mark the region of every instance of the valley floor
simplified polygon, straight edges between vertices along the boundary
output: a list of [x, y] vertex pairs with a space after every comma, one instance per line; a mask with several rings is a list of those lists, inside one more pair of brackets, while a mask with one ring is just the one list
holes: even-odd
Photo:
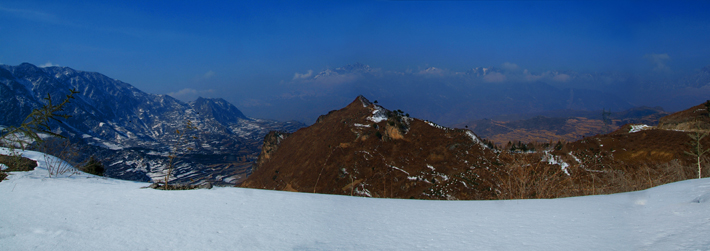
[[140, 188], [149, 184], [104, 178], [81, 173], [69, 177], [49, 178], [42, 153], [24, 152], [25, 156], [38, 161], [40, 166], [31, 172], [12, 172], [7, 180], [0, 182], [0, 250], [710, 250], [710, 179], [690, 180], [665, 185], [642, 191], [618, 194], [539, 200], [479, 201], [432, 201], [368, 198], [219, 187], [209, 190], [167, 191]]

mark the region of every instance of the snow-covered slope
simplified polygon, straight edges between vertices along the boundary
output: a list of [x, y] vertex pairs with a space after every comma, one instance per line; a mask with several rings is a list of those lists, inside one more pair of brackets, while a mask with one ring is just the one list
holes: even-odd
[[39, 161], [39, 167], [30, 172], [16, 172], [0, 183], [0, 250], [707, 250], [710, 246], [710, 179], [690, 180], [669, 184], [643, 191], [610, 195], [541, 200], [484, 201], [430, 201], [369, 198], [271, 191], [240, 188], [216, 188], [209, 190], [167, 191], [140, 188], [149, 184], [111, 179], [82, 174], [58, 178], [49, 178], [41, 153], [26, 152], [25, 156]]

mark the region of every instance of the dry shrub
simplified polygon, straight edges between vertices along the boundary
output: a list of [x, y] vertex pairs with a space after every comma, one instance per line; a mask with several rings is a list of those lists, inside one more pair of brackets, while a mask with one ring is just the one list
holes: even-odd
[[96, 159], [94, 155], [91, 155], [88, 161], [83, 166], [79, 167], [80, 170], [87, 173], [92, 174], [99, 176], [103, 176], [104, 174], [105, 169], [103, 165], [100, 161]]
[[573, 173], [572, 185], [567, 190], [566, 196], [575, 196], [618, 193], [642, 190], [661, 185], [688, 179], [693, 177], [694, 169], [691, 165], [687, 165], [676, 159], [666, 163], [643, 163], [634, 165], [620, 164], [614, 165], [613, 168], [608, 167], [597, 170], [587, 169], [580, 166], [576, 166]]
[[541, 155], [536, 152], [531, 154], [516, 154], [511, 156], [515, 159], [501, 168], [501, 172], [496, 176], [498, 180], [498, 199], [521, 199], [544, 198], [553, 198], [560, 197], [568, 184], [570, 177], [564, 173], [560, 166], [556, 165], [552, 165], [540, 161]]
[[[44, 157], [50, 177], [57, 176], [67, 173], [71, 175], [77, 172], [76, 168], [73, 166], [79, 166], [79, 160], [81, 157], [81, 149], [76, 145], [71, 143], [68, 139], [56, 138], [49, 138], [42, 142], [39, 147], [40, 151], [44, 153]], [[57, 157], [53, 159], [51, 156]]]
[[694, 120], [692, 121], [688, 121], [675, 124], [669, 124], [661, 125], [660, 128], [662, 129], [671, 130], [675, 130], [689, 132], [694, 132], [698, 131], [703, 132], [707, 131], [708, 127], [707, 123], [703, 121], [698, 120]]
[[151, 188], [161, 190], [183, 190], [204, 189], [212, 189], [213, 187], [212, 183], [207, 182], [206, 183], [196, 184], [171, 184], [167, 185], [158, 183], [154, 183], [149, 186], [143, 188]]
[[[188, 132], [199, 129], [189, 120], [185, 120], [184, 130], [176, 130], [177, 139], [172, 147], [171, 152], [169, 156], [169, 162], [166, 168], [167, 170], [167, 174], [164, 179], [165, 186], [163, 188], [167, 190], [170, 190], [169, 182], [172, 175], [173, 170], [175, 167], [175, 160], [178, 158], [181, 146], [186, 144], [190, 141], [190, 137], [188, 137]], [[190, 147], [186, 147], [188, 148], [182, 150], [192, 151], [193, 149]], [[196, 140], [198, 138], [195, 136], [191, 136], [191, 138]]]
[[[558, 166], [539, 161], [544, 157], [539, 153], [503, 153], [500, 158], [507, 160], [505, 164], [496, 175], [496, 185], [499, 199], [526, 199], [551, 198], [618, 193], [642, 190], [661, 185], [696, 177], [697, 170], [693, 166], [676, 159], [665, 163], [644, 163], [636, 164], [612, 163], [604, 163], [593, 157], [587, 158], [584, 164], [575, 164], [567, 168], [569, 176]], [[704, 173], [710, 173], [709, 158], [705, 157], [703, 169]]]

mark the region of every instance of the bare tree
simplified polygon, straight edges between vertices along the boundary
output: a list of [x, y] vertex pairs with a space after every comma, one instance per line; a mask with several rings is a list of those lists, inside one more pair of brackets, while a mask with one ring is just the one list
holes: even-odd
[[693, 133], [689, 133], [688, 136], [692, 139], [689, 145], [691, 146], [692, 151], [685, 151], [686, 154], [697, 157], [698, 175], [698, 179], [702, 178], [701, 167], [701, 157], [710, 150], [710, 149], [703, 149], [702, 145], [701, 140], [708, 135], [707, 131], [702, 132], [698, 126], [698, 130]]
[[27, 145], [33, 142], [42, 142], [43, 140], [39, 135], [39, 133], [43, 133], [60, 138], [64, 138], [62, 135], [52, 132], [49, 124], [51, 120], [54, 120], [60, 122], [59, 118], [67, 119], [70, 115], [59, 113], [64, 111], [65, 106], [74, 98], [74, 94], [79, 93], [78, 91], [71, 89], [65, 100], [58, 104], [54, 104], [51, 96], [48, 93], [46, 99], [47, 104], [38, 109], [34, 109], [25, 119], [19, 127], [8, 127], [0, 131], [0, 143], [12, 148], [19, 146], [23, 151]]
[[610, 117], [611, 113], [611, 109], [608, 111], [606, 111], [603, 107], [602, 111], [603, 129], [603, 133], [608, 134], [606, 133], [610, 133], [611, 125], [611, 119]]
[[[67, 104], [74, 98], [74, 94], [80, 93], [72, 88], [70, 92], [63, 101], [58, 104], [54, 103], [50, 94], [45, 98], [46, 104], [39, 108], [33, 110], [18, 127], [11, 126], [0, 130], [0, 146], [5, 146], [9, 148], [10, 166], [18, 166], [22, 159], [22, 155], [21, 151], [16, 151], [19, 149], [24, 151], [28, 145], [35, 144], [39, 145], [45, 141], [39, 134], [44, 134], [59, 138], [65, 138], [61, 135], [51, 131], [50, 124], [52, 120], [59, 122], [63, 119], [68, 119], [70, 115], [62, 113]], [[63, 161], [56, 159], [52, 159], [56, 161], [47, 161], [49, 173], [50, 177], [57, 174], [57, 169], [70, 171], [74, 168], [65, 165]], [[4, 176], [0, 170], [0, 177]], [[49, 160], [45, 154], [45, 160]], [[55, 166], [59, 168], [54, 170]], [[56, 156], [61, 158], [63, 156]]]

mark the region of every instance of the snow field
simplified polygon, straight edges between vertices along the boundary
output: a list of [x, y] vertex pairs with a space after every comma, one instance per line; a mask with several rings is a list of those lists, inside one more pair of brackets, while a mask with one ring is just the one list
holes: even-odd
[[25, 152], [25, 156], [39, 161], [40, 166], [35, 171], [11, 173], [7, 180], [0, 182], [0, 250], [710, 250], [710, 179], [688, 180], [641, 191], [621, 194], [540, 200], [479, 201], [431, 201], [369, 198], [273, 191], [238, 188], [216, 188], [209, 190], [167, 191], [140, 188], [149, 184], [104, 178], [82, 173], [68, 177], [48, 178], [41, 153]]

